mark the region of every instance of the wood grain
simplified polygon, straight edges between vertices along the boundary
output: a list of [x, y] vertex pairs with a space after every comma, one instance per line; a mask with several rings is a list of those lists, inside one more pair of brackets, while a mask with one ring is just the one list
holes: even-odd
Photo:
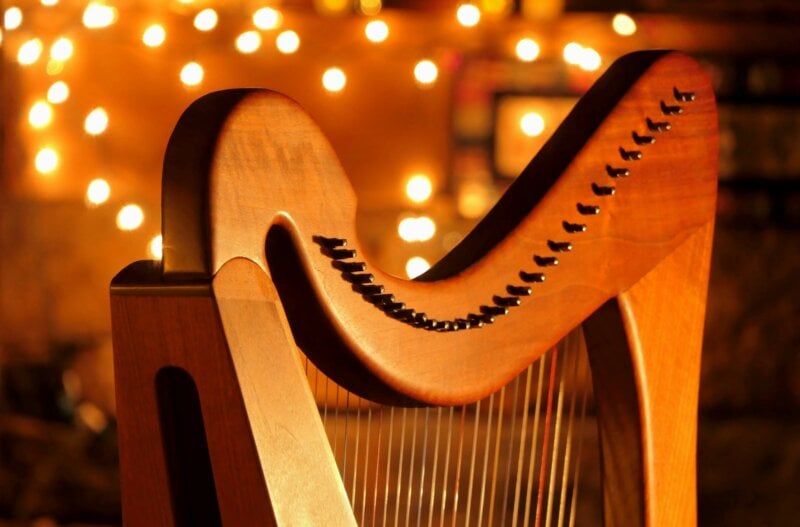
[[[121, 274], [111, 287], [125, 523], [129, 525], [173, 525], [176, 489], [170, 478], [153, 381], [165, 366], [186, 370], [197, 387], [222, 522], [234, 525], [348, 525], [354, 522], [295, 353], [295, 343], [328, 375], [354, 393], [375, 401], [412, 405], [472, 403], [502, 386], [584, 320], [600, 414], [606, 525], [684, 526], [695, 524], [694, 454], [699, 358], [716, 194], [716, 108], [710, 84], [696, 62], [678, 53], [642, 52], [617, 62], [584, 98], [484, 221], [449, 255], [419, 280], [403, 280], [376, 269], [355, 236], [356, 199], [332, 149], [308, 114], [285, 96], [257, 89], [214, 93], [194, 103], [180, 120], [168, 146], [164, 172], [164, 266], [140, 264]], [[360, 262], [396, 299], [436, 320], [463, 318], [523, 283], [519, 271], [546, 273], [546, 279], [491, 325], [456, 331], [429, 331], [389, 316], [357, 292], [318, 237], [343, 238], [358, 254], [340, 261]], [[558, 257], [558, 266], [545, 266], [540, 259]], [[582, 232], [570, 232], [566, 224], [586, 226]], [[614, 187], [614, 195], [604, 195], [597, 187]], [[556, 249], [568, 241], [571, 251]]]

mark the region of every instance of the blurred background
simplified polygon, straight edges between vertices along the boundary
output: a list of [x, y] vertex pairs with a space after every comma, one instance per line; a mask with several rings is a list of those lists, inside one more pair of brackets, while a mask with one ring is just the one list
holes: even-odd
[[115, 272], [134, 260], [160, 257], [160, 166], [170, 131], [184, 108], [202, 94], [223, 88], [257, 86], [284, 92], [301, 103], [318, 122], [336, 149], [359, 198], [358, 230], [367, 248], [383, 269], [402, 276], [418, 274], [457, 243], [496, 200], [580, 96], [617, 56], [639, 49], [668, 48], [684, 50], [701, 61], [714, 83], [720, 109], [720, 195], [705, 342], [699, 444], [699, 513], [702, 526], [798, 525], [800, 514], [800, 334], [798, 327], [800, 242], [800, 4], [793, 0], [488, 0], [461, 3], [451, 0], [109, 0], [13, 0], [2, 3], [0, 136], [0, 525], [118, 525], [120, 513], [115, 433], [108, 285]]

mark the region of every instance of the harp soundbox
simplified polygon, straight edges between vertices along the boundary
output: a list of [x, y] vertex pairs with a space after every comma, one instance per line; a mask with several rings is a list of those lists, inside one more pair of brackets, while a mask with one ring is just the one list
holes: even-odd
[[[588, 92], [493, 209], [461, 243], [417, 280], [403, 280], [380, 271], [365, 255], [354, 228], [356, 200], [336, 156], [310, 117], [288, 98], [262, 89], [211, 93], [191, 105], [178, 122], [167, 149], [163, 177], [163, 262], [134, 262], [113, 280], [111, 292], [124, 524], [129, 527], [164, 525], [510, 525], [571, 525], [564, 512], [544, 510], [559, 492], [549, 489], [556, 455], [577, 456], [577, 447], [551, 446], [558, 429], [550, 410], [584, 403], [561, 403], [559, 373], [579, 370], [576, 362], [544, 354], [578, 327], [585, 341], [596, 409], [602, 464], [602, 515], [605, 526], [683, 527], [696, 524], [695, 453], [700, 354], [716, 197], [716, 110], [712, 89], [698, 64], [677, 52], [642, 52], [622, 57]], [[316, 368], [359, 403], [348, 410], [340, 404], [321, 417], [319, 392], [308, 382]], [[514, 426], [523, 439], [508, 441], [517, 455], [505, 480], [497, 483], [498, 456], [508, 450], [501, 431], [511, 399], [523, 412]], [[332, 446], [327, 437], [334, 414], [350, 419], [350, 435], [360, 447]], [[391, 435], [405, 440], [405, 458], [389, 459]], [[354, 424], [357, 415], [380, 425], [372, 435]], [[547, 421], [553, 432], [532, 431], [530, 423]], [[565, 475], [560, 498], [575, 492]], [[483, 451], [473, 445], [480, 440], [495, 441]], [[401, 427], [398, 415], [417, 416]], [[546, 387], [529, 384], [538, 375]]]

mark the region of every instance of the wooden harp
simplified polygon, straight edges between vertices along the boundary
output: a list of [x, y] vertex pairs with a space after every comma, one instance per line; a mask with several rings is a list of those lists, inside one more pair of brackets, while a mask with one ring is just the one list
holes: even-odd
[[[365, 258], [354, 229], [356, 200], [335, 154], [310, 117], [288, 98], [264, 90], [236, 90], [210, 94], [195, 102], [179, 120], [166, 152], [163, 185], [163, 261], [133, 263], [113, 280], [111, 291], [124, 523], [128, 526], [181, 525], [354, 525], [357, 518], [328, 444], [297, 348], [333, 380], [364, 399], [409, 408], [462, 405], [479, 400], [509, 382], [574, 328], [583, 327], [595, 394], [602, 459], [603, 519], [605, 526], [685, 527], [696, 523], [695, 455], [699, 364], [716, 196], [717, 123], [714, 95], [698, 63], [674, 52], [639, 52], [619, 59], [584, 97], [484, 220], [450, 253], [419, 279], [406, 281], [384, 273]], [[365, 525], [381, 525], [374, 516], [358, 520]]]

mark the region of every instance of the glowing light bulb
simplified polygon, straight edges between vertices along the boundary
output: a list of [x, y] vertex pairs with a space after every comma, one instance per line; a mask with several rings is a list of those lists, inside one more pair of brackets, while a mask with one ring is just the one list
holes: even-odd
[[180, 78], [184, 85], [189, 86], [194, 86], [198, 85], [202, 82], [204, 75], [204, 71], [201, 65], [196, 62], [190, 62], [183, 66], [180, 73]]
[[530, 137], [535, 137], [541, 135], [545, 127], [545, 122], [542, 116], [536, 112], [529, 112], [524, 114], [520, 120], [520, 128], [524, 134]]
[[52, 45], [50, 51], [50, 57], [55, 60], [60, 61], [66, 61], [73, 55], [74, 49], [72, 41], [65, 37], [63, 37], [56, 40]]
[[517, 43], [515, 49], [516, 54], [519, 59], [525, 62], [531, 62], [538, 58], [540, 51], [540, 47], [536, 41], [530, 38], [522, 38]]
[[161, 260], [163, 256], [163, 237], [159, 234], [152, 238], [148, 245], [148, 251], [152, 258], [156, 260]]
[[40, 1], [41, 5], [48, 7], [57, 5], [58, 4], [58, 0], [42, 0]]
[[101, 135], [107, 128], [109, 121], [107, 113], [101, 106], [92, 110], [85, 119], [84, 124], [84, 130], [91, 135]]
[[37, 171], [43, 174], [49, 174], [53, 172], [57, 169], [59, 162], [59, 156], [56, 150], [50, 147], [44, 147], [37, 152], [34, 160], [34, 164]]
[[261, 45], [261, 37], [259, 33], [251, 30], [241, 33], [236, 40], [236, 47], [239, 52], [247, 54], [255, 52]]
[[271, 7], [263, 7], [254, 12], [252, 19], [254, 24], [258, 29], [265, 30], [275, 29], [281, 25], [283, 20], [283, 16], [281, 12]]
[[422, 274], [431, 268], [429, 262], [425, 259], [421, 257], [416, 256], [409, 259], [406, 264], [405, 268], [406, 274], [409, 278], [414, 278]]
[[218, 23], [218, 14], [213, 8], [207, 8], [200, 11], [195, 17], [193, 23], [195, 28], [201, 31], [209, 31], [215, 28]]
[[633, 18], [624, 13], [617, 13], [612, 20], [612, 27], [616, 33], [622, 36], [632, 36], [637, 30], [637, 26]]
[[149, 47], [157, 47], [163, 44], [166, 38], [166, 32], [164, 27], [159, 24], [152, 24], [146, 28], [142, 35], [142, 42]]
[[323, 87], [330, 92], [341, 92], [345, 87], [347, 80], [345, 73], [339, 67], [332, 67], [325, 71], [322, 78]]
[[598, 70], [602, 63], [601, 57], [597, 51], [591, 48], [584, 48], [580, 61], [577, 66], [586, 71], [593, 71]]
[[57, 81], [50, 86], [47, 93], [47, 99], [50, 103], [55, 104], [59, 104], [67, 100], [69, 96], [69, 88], [67, 84], [63, 81]]
[[116, 224], [119, 229], [125, 231], [131, 231], [140, 227], [144, 220], [144, 213], [140, 206], [133, 204], [129, 204], [122, 207], [119, 211], [116, 217]]
[[53, 112], [51, 105], [44, 101], [38, 101], [33, 104], [28, 114], [28, 119], [29, 123], [33, 128], [40, 129], [46, 127], [52, 122]]
[[3, 25], [6, 30], [13, 30], [19, 28], [23, 21], [23, 13], [19, 7], [11, 7], [6, 9], [4, 13]]
[[565, 61], [569, 64], [575, 65], [579, 64], [583, 55], [584, 48], [579, 44], [574, 42], [570, 42], [564, 47], [563, 52], [563, 56]]
[[17, 61], [22, 65], [31, 65], [38, 61], [42, 53], [43, 49], [41, 40], [37, 38], [34, 38], [27, 41], [20, 46], [17, 56]]
[[276, 38], [276, 46], [279, 51], [284, 54], [290, 54], [294, 53], [299, 49], [300, 43], [300, 39], [297, 33], [291, 30], [287, 30], [280, 33]]
[[85, 9], [83, 13], [82, 20], [83, 25], [88, 28], [93, 29], [108, 27], [116, 21], [117, 15], [117, 11], [114, 7], [98, 2], [90, 2]]
[[422, 203], [428, 200], [432, 193], [432, 184], [430, 178], [424, 174], [414, 174], [407, 182], [405, 188], [406, 195], [413, 203]]
[[389, 35], [389, 28], [385, 21], [379, 20], [372, 20], [365, 25], [365, 35], [368, 40], [375, 43], [385, 42]]
[[404, 241], [411, 242], [421, 242], [430, 240], [435, 235], [436, 229], [436, 224], [430, 217], [424, 216], [418, 217], [408, 217], [401, 220], [398, 224], [398, 234]]
[[93, 206], [98, 206], [104, 203], [109, 199], [111, 191], [109, 183], [104, 178], [97, 178], [92, 180], [87, 187], [86, 198], [87, 203]]
[[435, 63], [429, 60], [422, 60], [415, 65], [414, 72], [415, 77], [418, 82], [425, 85], [429, 85], [435, 82], [438, 76], [438, 68]]
[[458, 22], [465, 27], [473, 27], [479, 23], [481, 16], [481, 12], [477, 5], [466, 3], [460, 5], [457, 10], [456, 15]]

